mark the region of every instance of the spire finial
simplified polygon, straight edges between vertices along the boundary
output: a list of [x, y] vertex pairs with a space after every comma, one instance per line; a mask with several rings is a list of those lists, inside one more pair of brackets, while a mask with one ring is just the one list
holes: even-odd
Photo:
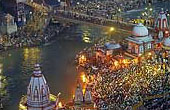
[[35, 64], [33, 74], [35, 76], [40, 76], [42, 72], [41, 71], [40, 64]]
[[164, 8], [161, 8], [161, 11], [164, 11]]

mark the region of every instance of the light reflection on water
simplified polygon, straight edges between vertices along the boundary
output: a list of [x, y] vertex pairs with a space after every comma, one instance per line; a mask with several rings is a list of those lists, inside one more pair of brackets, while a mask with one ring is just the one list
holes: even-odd
[[22, 72], [26, 72], [24, 73], [27, 74], [27, 72], [31, 72], [31, 70], [33, 70], [35, 64], [37, 63], [41, 63], [41, 51], [39, 47], [35, 47], [31, 48], [24, 48], [23, 51], [23, 57], [22, 68]]
[[0, 63], [0, 99], [1, 97], [0, 103], [0, 105], [2, 100], [3, 102], [4, 98], [8, 97], [7, 96], [7, 94], [6, 85], [7, 85], [6, 78], [3, 74], [3, 65], [4, 64]]
[[39, 63], [41, 64], [43, 73], [46, 78], [48, 84], [50, 88], [50, 92], [55, 95], [61, 92], [61, 101], [62, 103], [71, 100], [76, 87], [77, 80], [80, 78], [81, 74], [77, 74], [76, 66], [74, 61], [76, 54], [86, 47], [91, 45], [91, 43], [89, 43], [83, 42], [83, 37], [85, 37], [89, 38], [90, 42], [91, 42], [98, 37], [102, 37], [104, 32], [103, 31], [102, 33], [103, 29], [96, 27], [92, 27], [84, 25], [78, 25], [60, 35], [61, 36], [70, 36], [74, 38], [73, 40], [62, 40], [56, 41], [51, 44], [47, 46], [37, 47], [26, 48], [22, 49], [18, 49], [5, 52], [0, 55], [1, 59], [0, 60], [0, 64], [4, 65], [2, 70], [0, 70], [3, 74], [0, 73], [0, 77], [2, 75], [6, 77], [6, 89], [7, 93], [9, 93], [8, 103], [6, 103], [5, 110], [18, 110], [18, 103], [22, 95], [26, 94], [27, 90], [27, 86], [29, 83], [30, 77], [32, 73], [33, 69], [35, 63]]

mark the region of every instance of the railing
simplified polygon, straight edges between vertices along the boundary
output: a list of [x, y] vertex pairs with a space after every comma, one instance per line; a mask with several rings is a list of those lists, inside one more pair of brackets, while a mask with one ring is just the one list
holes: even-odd
[[[100, 25], [105, 26], [117, 26], [121, 28], [122, 29], [131, 30], [136, 24], [131, 23], [119, 20], [105, 19], [107, 18], [100, 17], [92, 16], [85, 14], [75, 12], [71, 11], [60, 10], [56, 10], [57, 15], [55, 16], [69, 19], [71, 19], [79, 21], [87, 22]], [[154, 29], [152, 27], [148, 27], [148, 30], [153, 31]], [[89, 20], [92, 19], [92, 21]]]

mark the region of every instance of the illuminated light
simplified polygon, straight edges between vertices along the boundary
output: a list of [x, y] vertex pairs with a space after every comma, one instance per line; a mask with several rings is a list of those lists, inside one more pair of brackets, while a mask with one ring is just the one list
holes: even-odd
[[114, 64], [116, 66], [120, 65], [119, 64], [118, 61], [115, 61]]
[[86, 90], [84, 87], [82, 90], [84, 95]]
[[74, 100], [75, 96], [75, 95], [72, 96]]
[[21, 104], [19, 104], [19, 108], [22, 110], [27, 110], [27, 107]]
[[138, 59], [134, 59], [134, 61], [133, 59], [134, 63], [138, 63]]
[[84, 84], [85, 83], [87, 82], [87, 79], [84, 73], [81, 77], [81, 78]]
[[130, 62], [126, 59], [124, 59], [123, 62], [124, 64], [128, 64]]
[[146, 13], [142, 13], [143, 17], [145, 14]]
[[93, 107], [96, 108], [98, 107], [96, 105], [95, 102]]
[[142, 56], [142, 54], [139, 54], [139, 56]]
[[59, 108], [62, 108], [63, 107], [61, 102], [59, 102], [58, 105]]
[[83, 60], [85, 60], [86, 59], [84, 55], [82, 55], [81, 58]]
[[83, 37], [83, 41], [87, 43], [88, 43], [92, 42], [89, 40], [91, 39], [87, 37]]
[[94, 76], [89, 77], [91, 78], [91, 81], [94, 81]]
[[170, 31], [165, 31], [165, 34], [168, 34], [169, 32]]
[[118, 11], [121, 12], [121, 9], [119, 7]]
[[153, 54], [150, 52], [147, 54], [150, 56]]
[[150, 12], [151, 11], [154, 9], [150, 8]]
[[115, 29], [116, 28], [112, 27], [110, 28], [110, 32], [114, 31]]
[[86, 61], [86, 56], [84, 55], [80, 55], [79, 60], [79, 64], [83, 65]]
[[145, 10], [149, 9], [147, 8], [146, 6]]

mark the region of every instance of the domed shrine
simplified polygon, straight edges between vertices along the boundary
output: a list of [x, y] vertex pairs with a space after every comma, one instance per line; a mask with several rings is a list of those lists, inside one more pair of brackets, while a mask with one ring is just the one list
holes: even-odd
[[78, 85], [75, 92], [75, 99], [74, 100], [75, 104], [81, 104], [83, 101], [83, 96], [84, 98], [83, 93], [83, 92], [82, 88], [80, 84], [78, 84]]
[[141, 23], [140, 23], [134, 27], [132, 31], [132, 36], [131, 36], [127, 38], [126, 39], [128, 43], [128, 50], [127, 48], [128, 53], [138, 56], [144, 53], [145, 52], [151, 51], [153, 48], [153, 44], [152, 42], [154, 41], [151, 35], [149, 35], [148, 29]]
[[67, 110], [97, 110], [95, 106], [95, 102], [94, 104], [90, 88], [87, 84], [87, 87], [85, 89], [85, 93], [83, 93], [83, 90], [81, 85], [79, 84], [78, 83], [76, 90], [75, 89], [75, 94], [73, 98], [73, 101], [69, 103], [67, 103]]
[[41, 68], [40, 70], [40, 66], [41, 65], [37, 64], [36, 63], [35, 68], [31, 77], [31, 79], [27, 89], [27, 95], [23, 97], [22, 97], [19, 107], [20, 110], [54, 110], [56, 106], [56, 96], [52, 95], [49, 90], [49, 86], [48, 86], [44, 76], [42, 73]]
[[166, 14], [163, 10], [162, 8], [162, 10], [158, 16], [157, 20], [156, 18], [155, 26], [155, 30], [157, 34], [157, 38], [160, 39], [162, 39], [164, 37], [168, 37], [169, 35], [169, 29], [168, 22]]
[[83, 92], [82, 88], [80, 84], [78, 84], [78, 85], [75, 92], [74, 103], [76, 105], [80, 105], [85, 103], [88, 104], [86, 103], [91, 104], [92, 104], [93, 101], [92, 98], [91, 92], [89, 87], [87, 86], [85, 90], [85, 91], [84, 95]]

